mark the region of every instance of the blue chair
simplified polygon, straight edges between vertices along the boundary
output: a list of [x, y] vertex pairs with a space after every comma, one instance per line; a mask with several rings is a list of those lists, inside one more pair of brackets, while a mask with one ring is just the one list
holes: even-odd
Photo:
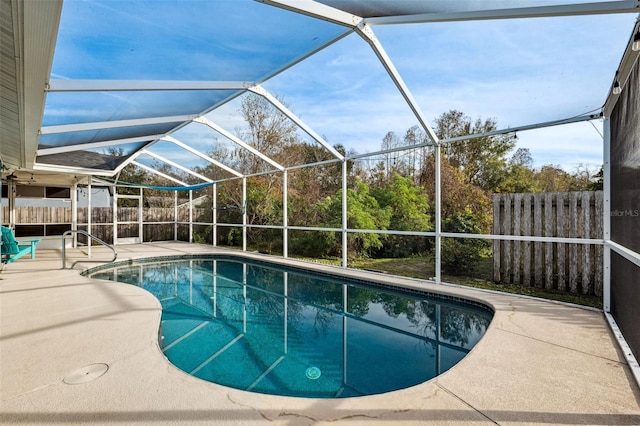
[[26, 254], [30, 254], [32, 260], [34, 259], [36, 254], [36, 246], [42, 239], [16, 240], [14, 235], [11, 229], [7, 227], [1, 226], [2, 239], [1, 254], [1, 259], [2, 263], [7, 264], [14, 262]]

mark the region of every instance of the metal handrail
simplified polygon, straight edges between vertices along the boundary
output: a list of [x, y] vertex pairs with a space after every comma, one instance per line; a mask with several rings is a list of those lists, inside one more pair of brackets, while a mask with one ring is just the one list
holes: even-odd
[[[112, 262], [116, 260], [118, 255], [117, 250], [113, 246], [109, 244], [89, 233], [85, 231], [81, 230], [69, 230], [64, 232], [62, 236], [62, 269], [66, 269], [66, 246], [65, 241], [66, 237], [74, 233], [78, 233], [82, 234], [103, 245], [112, 250], [114, 257], [108, 262]], [[76, 260], [71, 266], [72, 269], [77, 263], [84, 262], [96, 262], [96, 260]]]

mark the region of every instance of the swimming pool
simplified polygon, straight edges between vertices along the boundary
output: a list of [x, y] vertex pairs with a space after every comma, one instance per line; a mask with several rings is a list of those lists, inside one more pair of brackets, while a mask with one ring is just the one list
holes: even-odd
[[163, 304], [159, 344], [168, 360], [183, 371], [207, 381], [253, 392], [291, 396], [321, 398], [342, 398], [382, 393], [417, 385], [446, 371], [462, 359], [480, 339], [490, 323], [493, 312], [483, 304], [414, 290], [407, 290], [327, 273], [312, 273], [304, 269], [233, 257], [216, 256], [144, 260], [91, 269], [85, 273], [89, 276], [137, 285], [151, 292]]

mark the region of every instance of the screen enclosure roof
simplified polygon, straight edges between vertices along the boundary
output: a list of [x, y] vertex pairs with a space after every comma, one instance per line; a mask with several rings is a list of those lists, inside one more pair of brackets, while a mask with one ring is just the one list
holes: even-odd
[[46, 6], [2, 0], [2, 16], [13, 43], [3, 42], [3, 58], [12, 60], [3, 70], [3, 93], [16, 96], [3, 96], [3, 122], [2, 135], [2, 159], [6, 169], [113, 176], [130, 162], [151, 168], [160, 163], [177, 171], [213, 163], [226, 176], [242, 176], [249, 173], [225, 162], [224, 149], [243, 149], [263, 163], [265, 169], [280, 170], [297, 165], [277, 163], [243, 139], [245, 124], [240, 116], [240, 101], [250, 94], [260, 96], [287, 116], [305, 139], [324, 148], [329, 158], [345, 158], [334, 146], [339, 144], [352, 153], [376, 152], [386, 131], [402, 131], [415, 124], [423, 128], [427, 143], [440, 143], [432, 129], [432, 118], [454, 108], [475, 116], [496, 117], [507, 131], [598, 117], [611, 91], [621, 59], [637, 26], [637, 0], [584, 1], [560, 0], [419, 0], [330, 0], [86, 1], [72, 0], [46, 2]]

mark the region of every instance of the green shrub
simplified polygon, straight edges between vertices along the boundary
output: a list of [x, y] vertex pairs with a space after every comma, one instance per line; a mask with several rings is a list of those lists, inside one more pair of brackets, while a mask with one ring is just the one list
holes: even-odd
[[[465, 275], [473, 272], [481, 259], [483, 253], [489, 245], [488, 241], [482, 239], [466, 238], [445, 238], [442, 243], [441, 258], [441, 263], [443, 271], [452, 275]], [[443, 231], [448, 232], [481, 234], [481, 220], [475, 215], [471, 213], [464, 214], [457, 214], [445, 220], [443, 224]]]

